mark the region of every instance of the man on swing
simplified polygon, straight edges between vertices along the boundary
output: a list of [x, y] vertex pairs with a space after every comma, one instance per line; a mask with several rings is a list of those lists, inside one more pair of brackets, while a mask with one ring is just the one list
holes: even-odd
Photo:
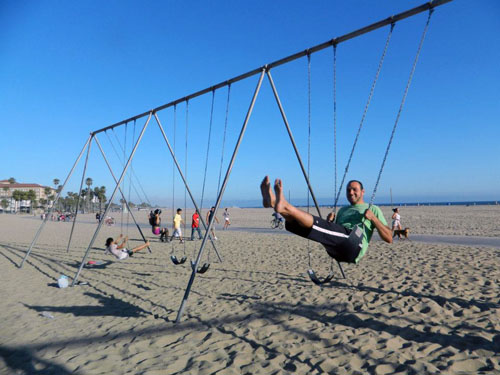
[[368, 209], [369, 205], [363, 201], [364, 189], [360, 181], [352, 180], [347, 184], [346, 193], [350, 206], [344, 207], [339, 210], [336, 218], [333, 212], [329, 214], [326, 220], [303, 211], [286, 201], [281, 179], [276, 179], [274, 186], [275, 195], [273, 192], [267, 175], [260, 185], [264, 207], [271, 207], [285, 218], [285, 228], [289, 231], [302, 237], [321, 243], [331, 257], [339, 261], [358, 263], [366, 252], [375, 227], [383, 241], [392, 244], [392, 233], [379, 207], [373, 205]]

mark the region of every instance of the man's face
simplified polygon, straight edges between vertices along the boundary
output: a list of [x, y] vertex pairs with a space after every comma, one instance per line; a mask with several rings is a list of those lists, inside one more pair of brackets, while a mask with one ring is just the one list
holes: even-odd
[[360, 203], [364, 202], [363, 201], [364, 191], [358, 182], [352, 182], [347, 186], [346, 191], [346, 195], [348, 200], [352, 205]]

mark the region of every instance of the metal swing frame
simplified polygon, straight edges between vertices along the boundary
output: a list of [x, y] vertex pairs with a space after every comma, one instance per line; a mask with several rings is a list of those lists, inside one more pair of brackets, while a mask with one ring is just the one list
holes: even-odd
[[[56, 197], [54, 204], [49, 210], [50, 214], [85, 150], [98, 133], [123, 125], [131, 121], [146, 117], [147, 119], [124, 167], [113, 191], [110, 201], [112, 201], [118, 191], [123, 194], [120, 187], [138, 146], [152, 117], [154, 117], [162, 133], [164, 139], [174, 160], [177, 169], [196, 208], [198, 208], [189, 188], [185, 178], [170, 145], [157, 114], [159, 111], [183, 102], [256, 75], [260, 75], [244, 121], [215, 204], [215, 215], [219, 207], [232, 169], [250, 118], [265, 74], [267, 75], [284, 121], [288, 129], [285, 113], [279, 101], [279, 97], [270, 73], [271, 69], [319, 51], [341, 43], [404, 19], [426, 11], [431, 11], [435, 8], [453, 0], [434, 0], [372, 24], [339, 37], [330, 40], [240, 75], [184, 97], [106, 127], [92, 133], [85, 144]], [[183, 315], [190, 292], [211, 230], [214, 224], [213, 218], [206, 227], [202, 217], [200, 217], [206, 229], [196, 260], [192, 266], [192, 272], [177, 314], [176, 322], [180, 321]], [[372, 198], [373, 200], [394, 134], [415, 67], [416, 59], [405, 92], [382, 164]], [[103, 220], [98, 226], [84, 256], [80, 267], [73, 280], [72, 287], [76, 284], [79, 275], [90, 250], [102, 226]], [[20, 266], [21, 268], [31, 252], [49, 216], [48, 214], [37, 232]], [[319, 207], [314, 196], [308, 179], [306, 179], [307, 185], [319, 214]], [[217, 255], [221, 258], [212, 242]], [[105, 214], [110, 209], [108, 204]], [[290, 131], [289, 136], [293, 139]], [[300, 158], [297, 151], [296, 156]]]

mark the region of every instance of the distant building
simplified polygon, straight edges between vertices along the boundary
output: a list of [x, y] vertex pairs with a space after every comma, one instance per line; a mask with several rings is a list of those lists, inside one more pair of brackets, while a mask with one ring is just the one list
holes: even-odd
[[[5, 209], [8, 211], [16, 211], [25, 209], [30, 207], [31, 203], [29, 200], [21, 201], [16, 203], [12, 198], [12, 194], [17, 190], [26, 192], [30, 190], [34, 191], [36, 196], [36, 200], [40, 203], [40, 199], [48, 199], [49, 196], [56, 194], [56, 190], [52, 187], [31, 183], [18, 183], [10, 184], [8, 180], [0, 180], [0, 201], [4, 199], [8, 200], [9, 206]], [[50, 189], [50, 193], [48, 195], [44, 192], [46, 188]], [[1, 207], [0, 205], [0, 209], [4, 209]]]

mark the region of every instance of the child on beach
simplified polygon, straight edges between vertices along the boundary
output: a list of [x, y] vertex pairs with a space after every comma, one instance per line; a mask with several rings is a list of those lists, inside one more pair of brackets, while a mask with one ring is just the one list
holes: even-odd
[[128, 240], [128, 237], [125, 237], [122, 241], [120, 245], [119, 242], [122, 237], [121, 233], [116, 242], [111, 237], [106, 240], [106, 251], [112, 253], [118, 260], [123, 260], [127, 258], [137, 252], [149, 246], [149, 240], [144, 244], [130, 250], [126, 249], [126, 244]]
[[393, 231], [398, 230], [402, 230], [401, 221], [401, 217], [399, 213], [399, 208], [394, 208], [393, 211], [392, 220], [393, 218], [392, 225], [392, 229]]
[[365, 193], [362, 183], [356, 180], [349, 181], [346, 188], [346, 193], [350, 206], [344, 207], [339, 210], [336, 218], [333, 212], [328, 215], [327, 220], [314, 216], [299, 209], [286, 201], [281, 180], [277, 178], [274, 185], [274, 195], [267, 175], [260, 185], [264, 207], [271, 207], [285, 218], [285, 228], [289, 231], [302, 237], [321, 243], [331, 257], [339, 261], [358, 263], [366, 252], [374, 230], [376, 229], [383, 240], [388, 243], [392, 243], [392, 233], [380, 209], [374, 205], [370, 207], [363, 199]]
[[181, 224], [183, 221], [181, 214], [182, 213], [182, 209], [178, 208], [176, 214], [173, 219], [173, 227], [174, 227], [172, 235], [170, 240], [173, 241], [174, 237], [178, 236], [180, 240], [180, 243], [183, 243], [182, 233], [181, 228]]

